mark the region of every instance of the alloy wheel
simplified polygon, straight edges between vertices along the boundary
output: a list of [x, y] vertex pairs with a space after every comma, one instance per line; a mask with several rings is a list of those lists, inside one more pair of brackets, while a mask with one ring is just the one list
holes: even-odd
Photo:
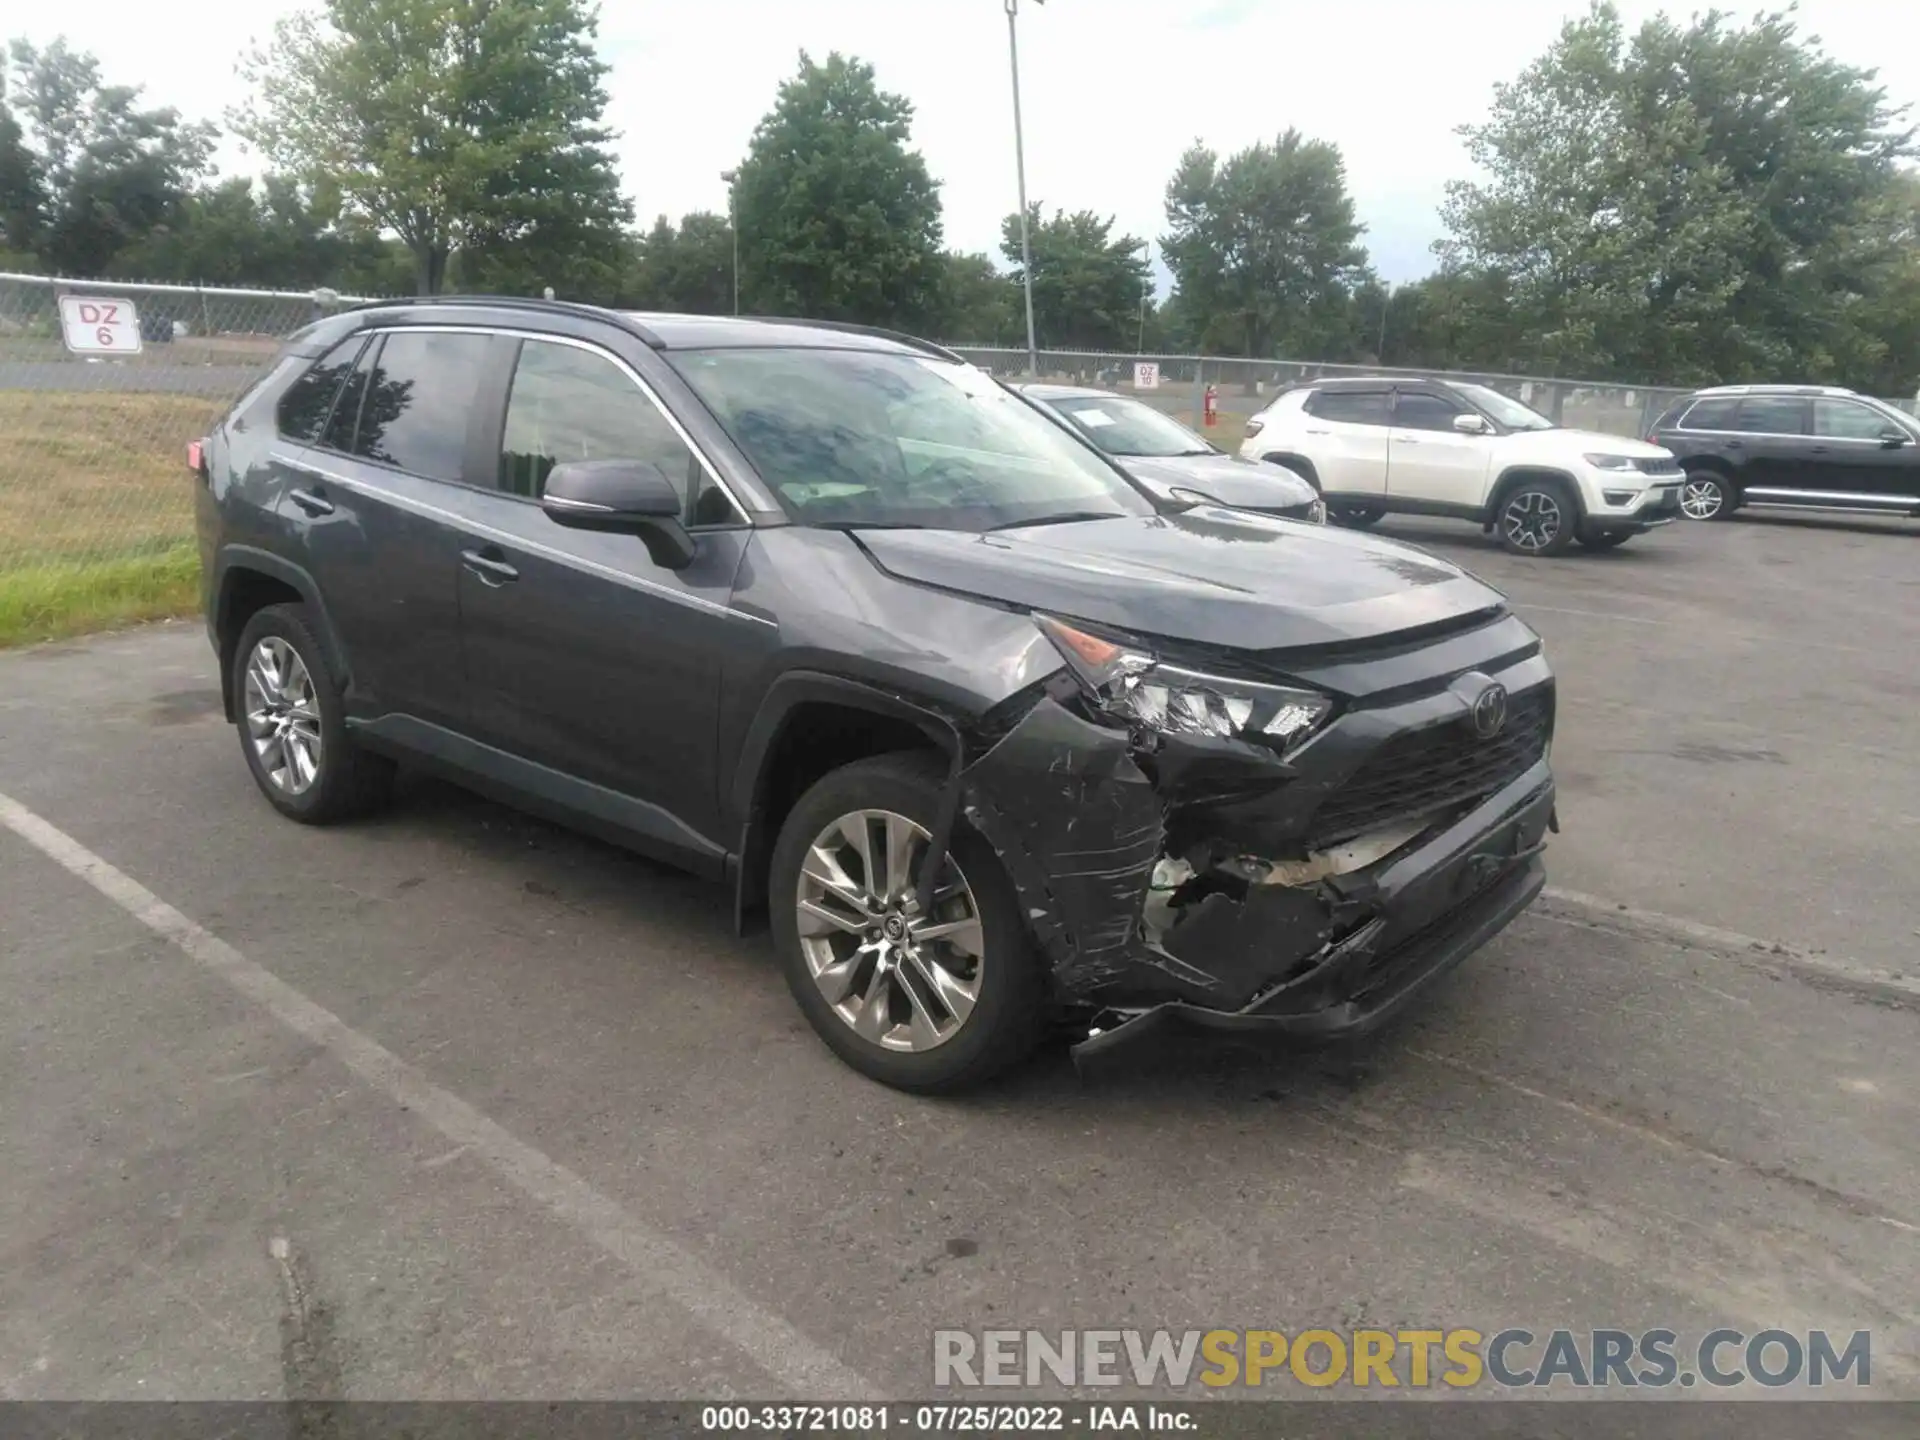
[[1715, 519], [1725, 504], [1725, 492], [1719, 481], [1709, 478], [1689, 478], [1683, 486], [1681, 504], [1682, 511], [1688, 518], [1696, 520]]
[[311, 675], [294, 647], [276, 634], [262, 637], [249, 656], [245, 670], [244, 699], [247, 732], [262, 771], [275, 788], [293, 797], [305, 794], [318, 778], [323, 755], [319, 710]]
[[837, 1017], [863, 1039], [889, 1050], [918, 1054], [951, 1040], [966, 1022], [979, 997], [984, 963], [984, 935], [974, 893], [951, 855], [945, 859], [927, 912], [921, 913], [915, 891], [931, 840], [930, 832], [909, 818], [885, 810], [859, 810], [843, 816], [818, 833], [806, 852], [795, 897], [800, 945], [809, 973]]
[[1507, 538], [1516, 549], [1537, 553], [1551, 545], [1560, 533], [1563, 521], [1561, 509], [1551, 494], [1538, 490], [1527, 490], [1513, 497], [1506, 507], [1503, 516], [1503, 525]]

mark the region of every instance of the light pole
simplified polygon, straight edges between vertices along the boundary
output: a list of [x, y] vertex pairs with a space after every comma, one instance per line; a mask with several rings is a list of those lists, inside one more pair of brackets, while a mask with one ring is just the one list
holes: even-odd
[[1393, 287], [1391, 281], [1385, 284], [1376, 354], [1376, 364], [1385, 365], [1384, 343]]
[[1137, 342], [1137, 354], [1144, 354], [1144, 334], [1146, 323], [1148, 300], [1152, 290], [1151, 267], [1151, 240], [1142, 240], [1142, 248], [1147, 268], [1142, 277], [1139, 320], [1139, 336]]
[[737, 203], [737, 168], [723, 171], [720, 177], [729, 188], [729, 218], [732, 243], [732, 286], [733, 312], [736, 317], [740, 314], [740, 286], [739, 231]]
[[[1034, 317], [1032, 267], [1028, 205], [1026, 192], [1017, 45], [1017, 14], [1019, 0], [1004, 0], [1009, 28], [1010, 65], [1011, 69], [1023, 278], [1028, 357], [1028, 376], [1037, 378], [1037, 348]], [[1045, 0], [1033, 0], [1038, 5]]]

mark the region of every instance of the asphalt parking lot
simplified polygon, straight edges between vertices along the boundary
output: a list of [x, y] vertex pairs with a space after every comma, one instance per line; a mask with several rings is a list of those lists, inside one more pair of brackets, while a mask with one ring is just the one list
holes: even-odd
[[1357, 1053], [1294, 1053], [1219, 1039], [1170, 1040], [1105, 1057], [1082, 1075], [1058, 1052], [968, 1100], [919, 1101], [856, 1078], [806, 1030], [758, 938], [734, 939], [724, 892], [425, 780], [378, 822], [318, 832], [280, 822], [256, 794], [219, 709], [212, 655], [195, 623], [0, 656], [0, 1344], [0, 1398], [452, 1398], [927, 1395], [934, 1328], [1533, 1327], [1872, 1329], [1875, 1395], [1920, 1390], [1920, 743], [1920, 523], [1749, 519], [1646, 536], [1612, 554], [1523, 563], [1457, 525], [1388, 522], [1499, 584], [1547, 639], [1561, 677], [1560, 816], [1549, 897], [1436, 991], [1430, 1010]]

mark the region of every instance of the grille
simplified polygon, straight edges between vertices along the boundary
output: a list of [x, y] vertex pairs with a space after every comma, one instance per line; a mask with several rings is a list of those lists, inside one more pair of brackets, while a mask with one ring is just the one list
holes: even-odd
[[1506, 727], [1493, 740], [1481, 741], [1465, 720], [1391, 737], [1356, 771], [1347, 784], [1321, 804], [1312, 824], [1313, 847], [1326, 845], [1406, 819], [1484, 797], [1520, 775], [1545, 754], [1552, 718], [1551, 689], [1544, 687], [1512, 697]]
[[1635, 466], [1640, 472], [1651, 475], [1663, 475], [1670, 474], [1678, 476], [1684, 473], [1677, 459], [1669, 456], [1635, 457]]

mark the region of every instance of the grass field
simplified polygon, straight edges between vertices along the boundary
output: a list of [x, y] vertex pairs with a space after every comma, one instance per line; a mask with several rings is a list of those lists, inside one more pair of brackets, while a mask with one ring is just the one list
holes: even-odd
[[185, 466], [185, 447], [215, 420], [225, 403], [195, 396], [0, 390], [0, 646], [14, 645], [193, 611], [197, 601], [197, 560], [193, 539], [193, 482]]

